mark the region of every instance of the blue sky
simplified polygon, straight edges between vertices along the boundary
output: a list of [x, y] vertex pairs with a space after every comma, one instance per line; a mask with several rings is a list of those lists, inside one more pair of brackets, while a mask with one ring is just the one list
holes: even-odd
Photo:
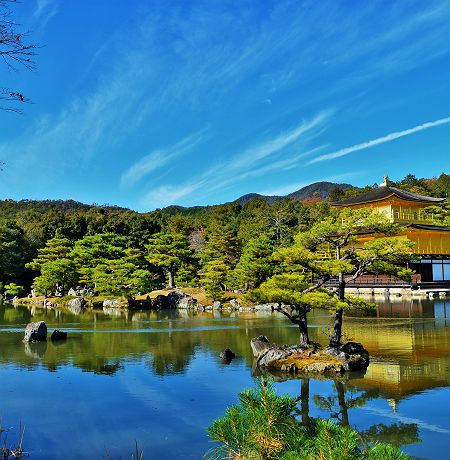
[[450, 1], [371, 1], [167, 0], [25, 0], [14, 7], [14, 14], [40, 46], [36, 72], [12, 72], [0, 66], [0, 86], [18, 88], [33, 100], [22, 115], [0, 112], [0, 156], [7, 164], [0, 176], [0, 199], [73, 199], [88, 203], [117, 204], [143, 212], [174, 203], [187, 206], [231, 201], [246, 193], [287, 194], [313, 182], [324, 180], [362, 185], [380, 182], [384, 174], [398, 180], [408, 173], [428, 178], [450, 170]]

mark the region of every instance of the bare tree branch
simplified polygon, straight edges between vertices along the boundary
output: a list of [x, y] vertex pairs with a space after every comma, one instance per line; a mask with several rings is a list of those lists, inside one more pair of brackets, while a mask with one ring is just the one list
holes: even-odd
[[[0, 55], [1, 59], [7, 68], [11, 71], [17, 71], [19, 67], [24, 67], [28, 70], [33, 71], [35, 67], [34, 57], [37, 46], [27, 41], [30, 32], [21, 32], [21, 25], [12, 19], [12, 12], [9, 5], [16, 2], [13, 0], [0, 0]], [[20, 113], [21, 109], [15, 104], [30, 103], [31, 101], [20, 91], [7, 88], [0, 88], [0, 101], [5, 101], [7, 104], [0, 104], [0, 110]]]

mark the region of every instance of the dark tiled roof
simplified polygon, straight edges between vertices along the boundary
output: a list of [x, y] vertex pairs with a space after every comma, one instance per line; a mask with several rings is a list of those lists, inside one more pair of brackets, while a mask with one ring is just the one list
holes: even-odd
[[407, 225], [408, 228], [413, 228], [426, 230], [437, 231], [441, 231], [450, 232], [450, 227], [437, 226], [433, 225], [412, 224], [411, 224]]
[[335, 206], [344, 206], [348, 205], [361, 204], [383, 200], [393, 195], [397, 196], [399, 198], [410, 201], [422, 202], [437, 203], [445, 201], [445, 198], [437, 198], [421, 195], [406, 191], [390, 186], [380, 186], [360, 195], [356, 196], [340, 201], [330, 203]]

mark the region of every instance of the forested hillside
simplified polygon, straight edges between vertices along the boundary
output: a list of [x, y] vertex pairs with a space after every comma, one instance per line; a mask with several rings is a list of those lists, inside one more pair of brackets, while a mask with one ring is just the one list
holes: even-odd
[[[248, 286], [257, 286], [273, 273], [274, 261], [270, 258], [275, 249], [291, 244], [296, 233], [306, 230], [330, 213], [330, 202], [360, 193], [372, 186], [362, 189], [334, 187], [325, 200], [316, 194], [304, 201], [291, 196], [270, 203], [262, 197], [253, 198], [243, 204], [236, 202], [215, 206], [187, 208], [175, 206], [147, 213], [141, 213], [113, 206], [87, 205], [73, 201], [0, 201], [0, 292], [27, 294], [32, 286], [41, 293], [51, 293], [57, 285], [95, 287], [109, 294], [132, 293], [162, 286], [170, 282], [179, 285], [204, 286], [211, 292], [220, 291], [225, 286], [236, 289]], [[437, 178], [420, 179], [410, 174], [394, 185], [421, 194], [435, 196], [448, 196], [450, 189], [450, 176], [443, 174]], [[440, 223], [449, 225], [448, 207], [437, 211]]]

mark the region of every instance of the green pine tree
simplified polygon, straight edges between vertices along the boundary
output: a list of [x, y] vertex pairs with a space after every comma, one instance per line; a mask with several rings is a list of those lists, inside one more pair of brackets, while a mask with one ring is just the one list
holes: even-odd
[[147, 259], [151, 264], [164, 270], [168, 278], [168, 287], [171, 288], [175, 287], [175, 277], [180, 268], [188, 266], [193, 264], [193, 251], [190, 247], [187, 239], [183, 234], [157, 233], [150, 238], [149, 243], [146, 247], [148, 252]]

